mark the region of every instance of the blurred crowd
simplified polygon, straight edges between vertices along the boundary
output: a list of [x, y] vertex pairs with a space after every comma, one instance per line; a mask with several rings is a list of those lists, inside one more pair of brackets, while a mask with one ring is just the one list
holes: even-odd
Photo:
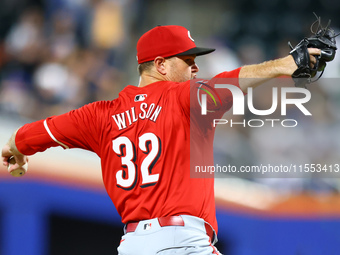
[[122, 10], [122, 5], [115, 1], [66, 1], [51, 12], [52, 6], [44, 6], [34, 5], [24, 8], [14, 23], [10, 26], [1, 43], [0, 70], [1, 79], [0, 94], [1, 110], [33, 119], [39, 119], [51, 115], [60, 114], [79, 107], [87, 103], [98, 100], [110, 100], [116, 97], [122, 85], [124, 58], [118, 56], [123, 47], [124, 37]]
[[[97, 100], [111, 100], [117, 97], [120, 90], [128, 84], [137, 84], [138, 80], [135, 45], [142, 33], [159, 24], [165, 25], [172, 24], [183, 25], [190, 29], [198, 44], [217, 48], [218, 54], [210, 54], [203, 59], [197, 58], [201, 77], [208, 78], [220, 72], [233, 69], [245, 64], [252, 64], [287, 55], [289, 51], [287, 44], [288, 39], [294, 44], [310, 33], [309, 27], [314, 20], [312, 12], [316, 10], [320, 16], [324, 15], [326, 20], [332, 17], [332, 26], [336, 28], [340, 27], [340, 20], [337, 14], [340, 9], [340, 2], [315, 0], [292, 1], [264, 0], [213, 1], [193, 0], [166, 0], [162, 1], [144, 0], [5, 0], [1, 3], [0, 18], [0, 89], [0, 114], [9, 114], [36, 120], [63, 113]], [[263, 163], [281, 164], [285, 162], [299, 163], [339, 163], [340, 143], [337, 133], [340, 127], [340, 87], [336, 79], [326, 81], [313, 86], [313, 118], [300, 123], [295, 129], [265, 127], [261, 128], [243, 128], [239, 125], [235, 128], [221, 127], [217, 134], [216, 145], [216, 157], [219, 162], [248, 165]], [[314, 183], [312, 176], [307, 183], [305, 179], [276, 180], [267, 178], [259, 181], [288, 190], [303, 189], [306, 185], [320, 190], [340, 191], [339, 181], [335, 179]], [[340, 55], [325, 70], [324, 77], [340, 78]], [[259, 95], [259, 102], [272, 97], [264, 92]], [[296, 113], [292, 110], [286, 118], [293, 118]]]

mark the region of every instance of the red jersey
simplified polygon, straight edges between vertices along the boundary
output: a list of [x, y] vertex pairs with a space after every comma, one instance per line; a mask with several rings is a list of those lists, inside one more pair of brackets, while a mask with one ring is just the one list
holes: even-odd
[[[190, 132], [198, 133], [200, 139], [195, 138], [193, 151], [201, 158], [213, 163], [213, 153], [212, 149], [214, 133], [214, 129], [211, 125], [202, 132], [200, 127], [190, 128], [192, 124], [190, 113], [190, 96], [196, 88], [190, 85], [193, 81], [178, 83], [166, 81], [159, 81], [144, 87], [128, 86], [121, 91], [117, 99], [110, 101], [101, 101], [92, 103], [62, 115], [51, 117], [47, 119], [24, 125], [18, 132], [16, 136], [16, 144], [19, 151], [26, 155], [31, 155], [39, 151], [43, 151], [49, 147], [60, 145], [65, 148], [81, 148], [95, 152], [101, 159], [102, 174], [105, 187], [124, 223], [165, 216], [186, 214], [199, 217], [210, 223], [217, 232], [217, 225], [215, 213], [214, 188], [214, 178], [190, 178], [190, 146]], [[239, 69], [229, 72], [222, 73], [216, 77], [238, 77]], [[231, 107], [231, 93], [225, 93], [222, 100], [230, 102], [218, 116]]]

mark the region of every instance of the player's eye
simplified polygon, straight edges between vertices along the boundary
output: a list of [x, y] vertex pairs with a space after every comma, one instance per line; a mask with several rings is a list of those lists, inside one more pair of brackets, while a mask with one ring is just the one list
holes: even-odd
[[194, 65], [195, 63], [195, 61], [193, 59], [189, 58], [190, 59], [185, 59], [185, 62], [190, 66]]

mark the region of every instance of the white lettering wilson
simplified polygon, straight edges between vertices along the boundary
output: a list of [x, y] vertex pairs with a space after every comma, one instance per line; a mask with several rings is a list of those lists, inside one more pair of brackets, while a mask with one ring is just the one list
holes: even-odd
[[162, 107], [153, 103], [149, 105], [146, 103], [142, 103], [140, 106], [140, 112], [136, 113], [135, 107], [131, 107], [131, 109], [125, 111], [114, 115], [111, 115], [120, 131], [121, 130], [124, 129], [136, 122], [139, 119], [148, 119], [154, 122], [156, 122], [157, 119], [161, 111]]

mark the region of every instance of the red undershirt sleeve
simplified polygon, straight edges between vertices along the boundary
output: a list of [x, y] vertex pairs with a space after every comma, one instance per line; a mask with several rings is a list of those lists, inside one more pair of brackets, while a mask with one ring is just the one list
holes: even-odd
[[18, 149], [22, 154], [28, 155], [32, 155], [37, 152], [45, 151], [47, 148], [59, 146], [65, 149], [74, 148], [79, 148], [88, 150], [99, 153], [99, 147], [101, 131], [101, 118], [105, 111], [104, 102], [96, 102], [84, 106], [80, 108], [58, 116], [53, 116], [46, 119], [31, 123], [25, 125], [18, 130], [15, 141]]
[[232, 93], [227, 89], [221, 89], [215, 88], [215, 84], [226, 84], [233, 85], [239, 88], [239, 74], [241, 67], [231, 71], [222, 72], [209, 80], [204, 80], [196, 79], [190, 81], [190, 86], [183, 86], [182, 90], [178, 92], [178, 96], [180, 104], [187, 108], [191, 108], [191, 111], [198, 110], [196, 111], [201, 111], [200, 101], [199, 94], [201, 94], [199, 90], [207, 91], [211, 93], [212, 96], [207, 97], [209, 108], [213, 109], [215, 106], [212, 98], [213, 96], [216, 101], [222, 103], [217, 107], [219, 111], [226, 111], [230, 109], [232, 105], [233, 100]]
[[[211, 79], [211, 80], [207, 83], [213, 87], [216, 84], [221, 84], [232, 85], [238, 87], [240, 91], [240, 93], [244, 94], [241, 89], [239, 85], [239, 73], [241, 69], [241, 67], [231, 71], [222, 72]], [[229, 89], [221, 88], [216, 88], [216, 91], [220, 100], [221, 100], [222, 104], [221, 110], [225, 112], [229, 110], [232, 106], [233, 104], [233, 97], [232, 93]]]
[[[238, 79], [239, 77], [239, 73], [242, 67], [240, 67], [231, 71], [226, 71], [219, 74], [214, 77], [213, 79], [216, 78], [234, 78]], [[238, 86], [238, 82], [237, 81], [235, 85], [234, 83], [234, 85]]]

